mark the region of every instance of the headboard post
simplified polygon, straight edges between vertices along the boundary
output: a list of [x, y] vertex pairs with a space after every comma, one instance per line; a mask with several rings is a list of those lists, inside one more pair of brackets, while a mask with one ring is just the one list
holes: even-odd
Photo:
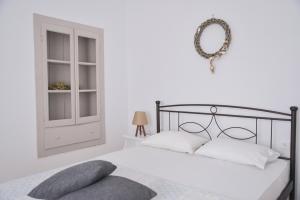
[[291, 200], [295, 199], [295, 176], [296, 158], [296, 131], [297, 113], [298, 107], [294, 106], [292, 106], [291, 108], [290, 106], [291, 114], [291, 137], [290, 154], [291, 155], [290, 158], [291, 158], [290, 163], [290, 179], [293, 180], [293, 188], [294, 188], [290, 194], [290, 198]]
[[160, 101], [157, 100], [155, 103], [156, 103], [156, 129], [158, 130], [156, 130], [158, 134], [160, 131]]

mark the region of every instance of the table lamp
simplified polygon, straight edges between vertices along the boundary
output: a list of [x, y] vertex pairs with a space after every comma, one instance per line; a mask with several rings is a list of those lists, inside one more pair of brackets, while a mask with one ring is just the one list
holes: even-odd
[[134, 117], [132, 123], [133, 125], [137, 125], [135, 136], [136, 136], [137, 138], [138, 134], [142, 136], [142, 133], [145, 137], [146, 135], [144, 127], [144, 124], [145, 126], [148, 122], [146, 117], [146, 113], [141, 111], [136, 111], [134, 115]]

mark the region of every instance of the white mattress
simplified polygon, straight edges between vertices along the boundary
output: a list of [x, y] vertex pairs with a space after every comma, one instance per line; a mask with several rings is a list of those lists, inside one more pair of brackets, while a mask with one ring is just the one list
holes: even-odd
[[289, 176], [289, 161], [279, 159], [272, 163], [268, 164], [264, 170], [259, 169], [255, 167], [237, 164], [195, 155], [180, 153], [159, 149], [149, 147], [141, 146], [112, 153], [102, 156], [102, 158], [123, 166], [137, 170], [142, 172], [186, 185], [200, 188], [202, 190], [213, 193], [220, 194], [233, 199], [244, 200], [275, 200], [288, 182]]
[[[120, 151], [104, 155], [96, 158], [110, 161], [119, 166], [115, 174], [127, 177], [152, 187], [160, 194], [157, 199], [167, 199], [174, 200], [173, 196], [179, 197], [179, 193], [187, 192], [191, 192], [184, 197], [175, 199], [202, 199], [208, 200], [213, 199], [254, 200], [275, 200], [288, 182], [289, 168], [289, 161], [279, 160], [269, 164], [263, 171], [254, 167], [236, 164], [229, 162], [193, 155], [181, 153], [141, 146]], [[16, 197], [26, 196], [27, 193], [42, 181], [60, 169], [54, 170], [13, 181], [0, 185], [0, 199], [17, 199]], [[191, 196], [195, 196], [195, 198], [188, 198]]]

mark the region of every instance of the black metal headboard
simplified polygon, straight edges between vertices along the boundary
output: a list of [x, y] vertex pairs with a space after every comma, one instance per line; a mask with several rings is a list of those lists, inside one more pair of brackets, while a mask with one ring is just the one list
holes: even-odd
[[[209, 104], [184, 104], [164, 105], [160, 105], [160, 101], [156, 101], [156, 117], [157, 133], [161, 132], [161, 113], [168, 113], [168, 124], [170, 130], [171, 120], [171, 113], [176, 114], [177, 116], [177, 129], [192, 133], [200, 133], [204, 132], [211, 140], [213, 138], [208, 130], [210, 126], [214, 123], [219, 131], [217, 137], [223, 135], [233, 139], [243, 140], [254, 139], [257, 144], [258, 133], [257, 128], [259, 120], [270, 120], [270, 141], [269, 145], [272, 149], [273, 139], [273, 122], [278, 121], [283, 121], [290, 122], [290, 134], [291, 138], [290, 143], [290, 157], [280, 157], [281, 159], [290, 160], [290, 178], [289, 182], [283, 191], [278, 199], [279, 200], [287, 199], [289, 196], [291, 200], [295, 199], [295, 177], [296, 155], [296, 120], [298, 107], [294, 106], [290, 107], [290, 113], [287, 113], [264, 109], [249, 107], [227, 105]], [[236, 118], [242, 118], [253, 119], [255, 122], [255, 131], [250, 130], [247, 128], [240, 126], [234, 126], [223, 129], [220, 125], [217, 116], [223, 117]], [[180, 123], [180, 115], [182, 114], [203, 115], [210, 116], [210, 119], [207, 125], [205, 125], [193, 121], [189, 121]], [[222, 108], [233, 109], [236, 111], [253, 111], [265, 114], [263, 115], [234, 114], [230, 113], [219, 113], [217, 108]], [[229, 134], [226, 132], [231, 129], [242, 129], [250, 133], [250, 137], [236, 137]], [[201, 127], [201, 131], [187, 131], [183, 126], [187, 124], [195, 124]], [[209, 112], [202, 112], [190, 110], [186, 110], [182, 109], [187, 107], [204, 107], [209, 108]]]

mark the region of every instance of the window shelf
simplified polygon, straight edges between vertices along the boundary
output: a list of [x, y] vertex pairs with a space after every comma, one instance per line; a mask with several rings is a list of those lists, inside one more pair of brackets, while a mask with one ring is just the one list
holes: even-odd
[[79, 90], [79, 92], [96, 92], [96, 89], [87, 89], [85, 90]]
[[49, 63], [62, 64], [70, 64], [70, 61], [58, 60], [52, 59], [48, 59], [47, 62]]
[[93, 62], [79, 62], [78, 64], [82, 66], [94, 66], [97, 64]]
[[71, 93], [71, 90], [48, 90], [48, 93]]

